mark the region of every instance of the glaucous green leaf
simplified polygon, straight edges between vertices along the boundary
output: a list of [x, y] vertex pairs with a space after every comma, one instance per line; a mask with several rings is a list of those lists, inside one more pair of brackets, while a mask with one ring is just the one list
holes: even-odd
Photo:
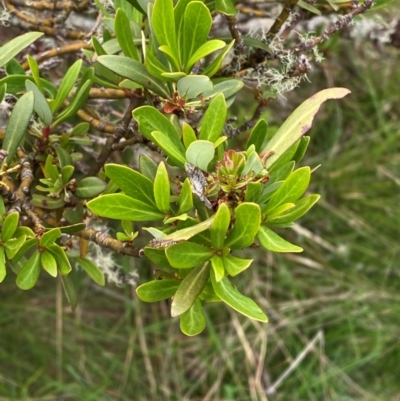
[[6, 276], [6, 267], [5, 262], [4, 247], [0, 247], [0, 283], [3, 281]]
[[194, 336], [199, 334], [205, 329], [206, 325], [206, 321], [200, 299], [197, 298], [189, 310], [184, 313], [180, 315], [180, 328], [183, 333], [188, 336]]
[[257, 236], [260, 243], [265, 249], [275, 252], [302, 252], [303, 250], [302, 248], [290, 243], [268, 228], [264, 226], [261, 226]]
[[178, 198], [179, 207], [178, 214], [181, 214], [186, 213], [192, 210], [193, 208], [193, 195], [191, 186], [190, 182], [188, 178], [186, 178], [182, 186], [181, 191]]
[[214, 157], [215, 151], [214, 145], [212, 142], [205, 140], [196, 140], [190, 144], [186, 152], [186, 159], [188, 163], [192, 164], [197, 167], [201, 170], [206, 172], [209, 164]]
[[176, 292], [180, 284], [180, 280], [161, 280], [155, 280], [142, 284], [135, 290], [139, 298], [140, 299], [145, 302], [156, 302], [171, 298]]
[[8, 241], [8, 240], [12, 238], [17, 228], [19, 220], [19, 214], [18, 212], [14, 212], [9, 214], [5, 217], [1, 231], [1, 240], [3, 243]]
[[280, 215], [274, 218], [268, 219], [268, 224], [275, 225], [287, 224], [295, 221], [304, 215], [319, 199], [321, 195], [314, 194], [303, 198], [295, 202], [295, 207]]
[[34, 93], [30, 91], [20, 97], [17, 101], [12, 111], [6, 127], [2, 146], [2, 150], [4, 150], [8, 153], [3, 163], [10, 165], [19, 145], [24, 137], [33, 111], [34, 99]]
[[238, 291], [234, 287], [227, 277], [225, 277], [219, 282], [216, 281], [215, 276], [213, 272], [211, 272], [211, 281], [215, 292], [219, 298], [232, 308], [244, 315], [250, 318], [263, 322], [268, 322], [268, 318], [262, 311], [258, 305], [251, 299], [245, 296]]
[[261, 221], [261, 214], [260, 207], [254, 203], [241, 203], [235, 210], [235, 223], [226, 240], [224, 245], [232, 249], [241, 249], [250, 246], [253, 242], [255, 236], [259, 229]]
[[53, 228], [43, 234], [40, 239], [39, 244], [42, 247], [46, 247], [49, 245], [54, 243], [57, 239], [61, 237], [61, 230], [58, 228]]
[[216, 255], [211, 258], [211, 265], [213, 269], [215, 277], [216, 282], [219, 282], [224, 278], [225, 274], [225, 270], [223, 260], [221, 256]]
[[[105, 172], [107, 176], [127, 195], [135, 199], [145, 203], [149, 203], [154, 206], [156, 205], [154, 197], [153, 182], [144, 175], [126, 166], [115, 164], [107, 164], [105, 167]], [[143, 167], [143, 163], [147, 163], [149, 160], [142, 161], [144, 159], [150, 159], [152, 168], [150, 169], [157, 168], [157, 165], [146, 155], [142, 154], [140, 160], [141, 160], [141, 167]]]
[[16, 279], [16, 283], [18, 287], [24, 290], [28, 290], [34, 287], [39, 277], [40, 273], [40, 254], [37, 249], [31, 256], [19, 272]]
[[205, 262], [210, 259], [213, 255], [213, 250], [207, 247], [191, 242], [183, 242], [176, 244], [172, 245], [166, 248], [166, 255], [170, 264], [175, 268], [190, 268], [196, 266]]
[[75, 258], [76, 262], [82, 267], [94, 282], [101, 286], [105, 286], [105, 278], [103, 273], [96, 264], [95, 264], [89, 259], [79, 258]]
[[125, 11], [120, 8], [116, 12], [114, 28], [115, 26], [115, 33], [119, 44], [124, 55], [133, 59], [139, 61], [137, 50], [133, 40], [132, 34], [128, 17], [125, 12]]
[[189, 73], [195, 64], [197, 62], [203, 58], [216, 51], [226, 46], [225, 42], [221, 40], [217, 40], [215, 39], [206, 42], [199, 47], [191, 56], [187, 64], [186, 68], [186, 72]]
[[57, 264], [56, 260], [52, 254], [46, 250], [45, 251], [41, 253], [40, 258], [41, 265], [44, 270], [53, 277], [57, 277], [58, 270], [57, 269]]
[[268, 216], [274, 209], [281, 205], [285, 203], [293, 203], [297, 201], [305, 192], [309, 185], [311, 175], [311, 171], [309, 167], [305, 166], [294, 171], [290, 175], [279, 188], [271, 197], [267, 205], [265, 212]]
[[96, 196], [103, 192], [106, 189], [107, 185], [104, 181], [97, 177], [85, 177], [77, 183], [76, 188], [73, 194], [79, 198], [89, 199]]
[[9, 260], [13, 259], [16, 254], [22, 246], [26, 240], [26, 235], [21, 235], [16, 238], [8, 240], [4, 245], [7, 257]]
[[77, 305], [77, 296], [74, 284], [70, 275], [62, 275], [61, 278], [62, 278], [62, 282], [65, 294], [66, 294], [68, 301], [71, 306], [72, 310], [75, 310]]
[[213, 85], [209, 77], [202, 75], [188, 75], [178, 80], [177, 85], [178, 92], [179, 96], [183, 98], [188, 100], [197, 98], [201, 94], [206, 91], [213, 90]]
[[246, 149], [248, 149], [251, 145], [255, 145], [255, 150], [259, 153], [261, 153], [262, 146], [266, 138], [268, 131], [268, 126], [267, 122], [263, 119], [260, 119], [253, 128], [251, 132], [246, 145]]
[[72, 268], [68, 258], [63, 248], [60, 246], [56, 244], [51, 244], [46, 247], [46, 250], [52, 254], [52, 255], [56, 260], [58, 268], [61, 274], [64, 275], [68, 274], [71, 272]]
[[298, 140], [307, 133], [310, 128], [315, 115], [318, 111], [322, 103], [329, 99], [340, 99], [351, 92], [345, 88], [331, 88], [320, 91], [312, 96], [298, 107], [280, 127], [276, 133], [264, 147], [262, 153], [267, 152], [274, 152], [271, 156], [267, 158], [265, 167], [268, 169], [270, 167]]
[[208, 92], [204, 92], [203, 95], [204, 98], [213, 98], [217, 96], [218, 95], [223, 94], [225, 98], [226, 99], [231, 98], [235, 95], [242, 89], [244, 85], [243, 82], [236, 79], [229, 79], [218, 83], [214, 85], [214, 87], [213, 91]]
[[174, 296], [171, 307], [171, 316], [174, 317], [178, 316], [186, 312], [193, 305], [195, 301], [202, 291], [210, 275], [210, 268], [208, 263], [194, 268], [184, 277], [179, 286]]
[[219, 94], [211, 101], [205, 113], [201, 124], [200, 133], [199, 139], [206, 140], [215, 143], [221, 135], [223, 129], [225, 124], [227, 109], [225, 99], [223, 94]]
[[145, 88], [154, 92], [164, 98], [169, 98], [169, 93], [163, 82], [157, 79], [150, 74], [142, 63], [136, 60], [131, 59], [127, 57], [112, 55], [108, 55], [106, 56], [100, 56], [97, 60], [98, 62], [117, 74], [139, 84]]
[[32, 81], [26, 80], [26, 91], [32, 91], [34, 95], [34, 110], [38, 115], [41, 120], [45, 126], [50, 126], [53, 118], [52, 113], [50, 107], [41, 91], [39, 89]]
[[87, 205], [92, 212], [100, 216], [119, 220], [142, 221], [152, 221], [164, 218], [164, 214], [162, 213], [151, 204], [134, 199], [124, 194], [117, 193], [119, 194], [111, 194], [103, 195], [88, 202]]
[[164, 213], [168, 213], [170, 208], [170, 197], [171, 199], [170, 190], [170, 184], [169, 179], [168, 172], [164, 163], [165, 162], [160, 162], [157, 171], [154, 183], [154, 194], [155, 200], [157, 207], [160, 211]]
[[236, 257], [230, 254], [227, 255], [222, 257], [224, 267], [227, 273], [231, 276], [235, 276], [239, 274], [249, 267], [254, 259], [244, 259]]
[[226, 203], [222, 203], [219, 207], [217, 211], [213, 222], [210, 228], [211, 241], [214, 249], [220, 249], [223, 247], [228, 229], [231, 221], [231, 217], [229, 209]]
[[6, 44], [0, 47], [0, 67], [2, 67], [6, 64], [15, 56], [27, 47], [36, 40], [44, 34], [41, 32], [28, 32], [10, 40], [6, 42]]

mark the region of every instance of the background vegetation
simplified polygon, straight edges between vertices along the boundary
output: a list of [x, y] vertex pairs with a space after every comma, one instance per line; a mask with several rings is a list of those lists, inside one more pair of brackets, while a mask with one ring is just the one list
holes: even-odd
[[[400, 272], [399, 268], [400, 252], [400, 129], [399, 52], [392, 49], [376, 49], [368, 45], [358, 48], [350, 41], [328, 53], [324, 68], [308, 75], [311, 81], [293, 95], [287, 94], [287, 106], [277, 102], [271, 106], [268, 118], [271, 123], [279, 125], [296, 104], [318, 90], [328, 86], [345, 86], [353, 93], [341, 102], [329, 102], [323, 108], [311, 133], [311, 148], [303, 164], [322, 165], [314, 174], [312, 192], [321, 193], [323, 198], [292, 233], [292, 240], [305, 248], [301, 255], [279, 255], [260, 251], [257, 264], [247, 271], [238, 286], [244, 288], [269, 315], [269, 325], [249, 320], [229, 310], [221, 304], [207, 306], [207, 330], [199, 336], [190, 338], [180, 334], [178, 321], [170, 318], [167, 304], [142, 305], [137, 299], [132, 288], [97, 287], [83, 274], [80, 283], [80, 304], [74, 315], [64, 300], [61, 286], [48, 285], [51, 280], [43, 275], [35, 288], [29, 292], [18, 291], [11, 276], [1, 286], [0, 311], [0, 400], [223, 400], [291, 400], [366, 400], [383, 401], [400, 399]], [[147, 266], [137, 266], [140, 279], [151, 274]], [[134, 269], [135, 259], [125, 260]]]

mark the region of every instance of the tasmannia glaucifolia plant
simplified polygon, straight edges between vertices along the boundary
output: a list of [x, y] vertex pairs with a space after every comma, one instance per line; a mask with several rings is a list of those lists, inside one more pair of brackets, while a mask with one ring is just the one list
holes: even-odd
[[[0, 99], [8, 114], [6, 129], [1, 131], [0, 176], [0, 283], [8, 275], [16, 275], [16, 285], [25, 291], [34, 287], [42, 271], [62, 280], [66, 295], [73, 308], [78, 303], [72, 275], [80, 267], [100, 286], [113, 274], [100, 259], [111, 249], [117, 259], [135, 257], [149, 260], [156, 270], [153, 279], [138, 286], [136, 292], [141, 301], [152, 302], [171, 299], [171, 316], [179, 316], [181, 330], [188, 335], [200, 334], [206, 324], [202, 308], [208, 302], [222, 302], [250, 318], [265, 322], [268, 318], [255, 302], [237, 290], [232, 280], [251, 266], [253, 260], [243, 258], [241, 250], [259, 245], [272, 252], [301, 252], [301, 248], [283, 239], [274, 229], [290, 227], [317, 202], [319, 195], [306, 194], [312, 171], [308, 166], [296, 168], [307, 148], [309, 137], [305, 136], [320, 105], [326, 100], [342, 98], [350, 91], [341, 87], [322, 90], [300, 105], [273, 135], [269, 134], [262, 112], [275, 97], [296, 87], [309, 71], [312, 60], [320, 61], [318, 46], [373, 5], [370, 0], [351, 2], [351, 6], [338, 8], [341, 16], [317, 35], [289, 35], [299, 22], [335, 3], [288, 0], [269, 28], [261, 35], [244, 35], [240, 30], [238, 8], [246, 16], [246, 5], [228, 0], [204, 1], [194, 0], [116, 0], [111, 4], [95, 1], [102, 15], [89, 32], [78, 32], [70, 27], [58, 30], [45, 19], [33, 18], [16, 10], [12, 1], [6, 2], [7, 9], [14, 14], [12, 23], [26, 29], [43, 31], [25, 33], [5, 43], [0, 52], [0, 66], [4, 68], [0, 82]], [[236, 126], [229, 110], [240, 91], [255, 96], [257, 105], [254, 115]], [[61, 79], [50, 75], [51, 60], [68, 55], [69, 63]], [[89, 1], [67, 3], [64, 18], [72, 12], [94, 12]], [[38, 53], [14, 58], [36, 41]], [[113, 271], [121, 280], [129, 281], [129, 272]], [[247, 135], [242, 143], [235, 138], [240, 134]], [[44, 35], [56, 38], [51, 42], [43, 40]], [[61, 36], [65, 44], [53, 46]], [[261, 12], [274, 14], [268, 7]]]

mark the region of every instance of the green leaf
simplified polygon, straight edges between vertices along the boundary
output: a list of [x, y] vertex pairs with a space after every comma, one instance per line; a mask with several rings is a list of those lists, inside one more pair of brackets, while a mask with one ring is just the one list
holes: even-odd
[[267, 135], [268, 130], [268, 126], [267, 122], [263, 119], [260, 119], [257, 123], [253, 128], [249, 137], [246, 145], [246, 149], [248, 149], [251, 145], [255, 145], [255, 150], [259, 153], [261, 153], [262, 146], [264, 142]]
[[191, 270], [188, 275], [184, 277], [179, 286], [176, 292], [172, 302], [171, 309], [171, 316], [174, 317], [178, 316], [189, 310], [194, 303], [196, 299], [202, 291], [210, 275], [210, 268], [208, 262], [202, 266], [199, 266]]
[[[300, 7], [316, 15], [321, 15], [321, 11], [317, 9], [317, 8], [312, 5], [307, 3], [306, 1], [300, 0], [299, 0], [297, 4]], [[328, 0], [327, 2], [330, 4], [331, 4]]]
[[230, 224], [231, 218], [229, 209], [226, 203], [222, 203], [219, 207], [216, 214], [213, 222], [210, 228], [211, 241], [214, 249], [220, 249], [223, 247], [227, 232]]
[[168, 172], [164, 163], [165, 162], [160, 162], [157, 171], [154, 183], [154, 194], [155, 200], [157, 207], [160, 211], [164, 213], [168, 213], [170, 208], [170, 184], [169, 179]]
[[145, 302], [156, 302], [171, 298], [177, 290], [180, 284], [180, 280], [161, 280], [155, 280], [142, 284], [135, 290], [139, 298], [140, 299]]
[[297, 148], [296, 152], [293, 157], [293, 162], [294, 160], [296, 164], [300, 162], [303, 158], [308, 147], [310, 141], [310, 137], [308, 136], [303, 136], [300, 140], [300, 142]]
[[168, 241], [186, 241], [198, 234], [208, 229], [211, 225], [214, 219], [214, 216], [211, 216], [211, 217], [195, 225], [185, 228], [179, 230], [175, 232], [164, 237], [163, 240]]
[[[159, 50], [164, 53], [167, 59], [171, 65], [173, 69], [178, 70], [180, 69], [179, 64], [179, 60], [174, 52], [169, 46], [165, 45], [159, 47]], [[178, 78], [182, 76], [182, 73], [180, 72], [176, 73], [171, 73], [173, 74], [177, 74]]]
[[259, 200], [261, 195], [262, 187], [261, 183], [259, 182], [250, 182], [247, 186], [245, 194], [245, 202], [251, 202], [258, 203]]
[[[18, 61], [14, 58], [13, 58], [6, 64], [5, 69], [7, 76], [18, 75], [25, 75], [26, 73], [24, 69]], [[28, 56], [29, 58], [30, 60], [30, 56]]]
[[226, 246], [232, 249], [241, 249], [250, 246], [253, 242], [255, 236], [259, 229], [261, 221], [261, 214], [260, 207], [254, 203], [241, 203], [235, 210], [235, 223], [225, 242], [225, 246]]
[[3, 197], [1, 195], [0, 198], [0, 223], [4, 222], [3, 221], [3, 218], [6, 212], [4, 201]]
[[72, 158], [69, 152], [60, 146], [55, 147], [55, 148], [60, 167], [62, 168], [67, 167], [74, 167], [70, 165], [73, 163]]
[[199, 334], [205, 329], [206, 325], [206, 321], [200, 299], [196, 299], [191, 308], [180, 316], [180, 328], [183, 333], [188, 336], [194, 336]]
[[89, 199], [96, 196], [103, 192], [106, 189], [107, 185], [104, 181], [97, 177], [85, 177], [77, 183], [76, 188], [73, 194], [79, 198]]
[[275, 217], [279, 216], [284, 213], [294, 208], [296, 204], [292, 203], [285, 203], [275, 208], [266, 216], [269, 223], [269, 219], [273, 219]]
[[310, 195], [299, 200], [295, 203], [295, 207], [292, 208], [288, 211], [274, 218], [268, 219], [268, 224], [274, 225], [278, 225], [287, 224], [292, 222], [298, 219], [304, 215], [319, 199], [321, 195], [313, 194], [315, 195]]
[[16, 283], [18, 287], [24, 290], [28, 290], [34, 287], [39, 277], [40, 273], [40, 254], [38, 250], [36, 250], [22, 268], [19, 272], [17, 276]]
[[[212, 62], [207, 65], [205, 69], [200, 72], [204, 75], [211, 77], [214, 75], [221, 69], [223, 61], [226, 56], [229, 52], [233, 46], [236, 40], [232, 40], [218, 55]], [[242, 84], [241, 88], [244, 85], [242, 81], [238, 81], [242, 83]], [[226, 100], [229, 97], [225, 95]], [[229, 80], [225, 82], [229, 82], [231, 80]], [[233, 81], [237, 81], [239, 80], [235, 80]]]
[[5, 262], [4, 247], [0, 247], [0, 283], [3, 282], [3, 281], [6, 276], [6, 267]]
[[50, 126], [53, 118], [53, 116], [48, 103], [44, 96], [39, 89], [32, 81], [26, 80], [26, 91], [32, 91], [34, 95], [34, 109], [45, 126]]
[[103, 47], [98, 39], [94, 36], [90, 39], [92, 40], [92, 45], [97, 56], [106, 55], [107, 55], [107, 53], [105, 49]]
[[[122, 166], [117, 164], [107, 164], [105, 167], [105, 173], [125, 194], [139, 201], [153, 205], [156, 205], [154, 197], [153, 182], [144, 175], [126, 166]], [[158, 167], [147, 155], [142, 154], [140, 157], [142, 168], [144, 163], [152, 162], [151, 169]], [[143, 159], [149, 159], [144, 162]]]
[[196, 134], [195, 133], [193, 129], [188, 123], [184, 122], [182, 124], [182, 136], [183, 142], [186, 148], [187, 149], [191, 143], [192, 143], [197, 140]]
[[169, 246], [166, 250], [166, 255], [170, 264], [175, 268], [190, 268], [196, 266], [205, 262], [209, 260], [213, 255], [213, 250], [207, 247], [191, 242], [182, 242], [177, 244]]
[[40, 258], [41, 264], [44, 270], [53, 277], [57, 277], [57, 272], [58, 274], [57, 268], [57, 264], [56, 260], [52, 254], [46, 250], [45, 251], [41, 253], [41, 257]]
[[79, 232], [85, 229], [86, 228], [86, 224], [84, 223], [77, 223], [79, 224], [74, 224], [60, 227], [60, 229], [61, 233], [70, 234], [74, 234]]
[[162, 213], [152, 205], [132, 198], [126, 195], [118, 193], [119, 194], [109, 194], [101, 196], [88, 202], [87, 205], [91, 211], [99, 216], [119, 220], [142, 221], [152, 221], [164, 218], [164, 214]]
[[65, 275], [61, 276], [62, 280], [63, 288], [69, 303], [71, 306], [72, 310], [75, 310], [77, 306], [77, 297], [75, 289], [74, 284], [71, 277], [68, 275]]
[[169, 93], [163, 82], [155, 78], [148, 72], [143, 64], [136, 60], [131, 59], [127, 57], [111, 55], [101, 56], [97, 59], [98, 62], [117, 74], [139, 84], [145, 88], [150, 90], [164, 98], [169, 98]]
[[214, 145], [212, 142], [205, 140], [197, 140], [191, 143], [186, 151], [186, 159], [189, 163], [194, 165], [200, 169], [206, 172], [209, 164], [214, 157], [215, 151]]
[[212, 25], [212, 20], [210, 12], [205, 4], [200, 1], [192, 1], [186, 7], [183, 18], [183, 29], [179, 33], [181, 39], [183, 35], [183, 47], [180, 49], [181, 53], [181, 61], [187, 72], [189, 72], [189, 68], [188, 61], [205, 42], [206, 41]]
[[206, 91], [213, 90], [213, 85], [208, 76], [202, 75], [189, 75], [179, 79], [177, 83], [177, 87], [179, 96], [183, 98], [188, 100], [197, 98], [201, 94]]
[[264, 226], [260, 226], [260, 229], [257, 235], [259, 241], [262, 246], [266, 249], [276, 252], [302, 252], [303, 250], [302, 248], [290, 243], [282, 238], [277, 234], [275, 232]]
[[236, 257], [232, 255], [228, 254], [228, 255], [222, 257], [223, 262], [226, 272], [231, 276], [235, 276], [239, 274], [249, 267], [254, 259], [244, 259]]
[[192, 210], [193, 208], [193, 197], [192, 190], [190, 182], [188, 178], [186, 178], [182, 186], [182, 188], [178, 198], [179, 207], [178, 214], [181, 214], [186, 213]]
[[30, 202], [35, 206], [40, 207], [46, 209], [53, 210], [58, 209], [64, 206], [65, 202], [62, 198], [57, 199], [53, 199], [49, 197], [36, 194], [34, 194], [33, 197]]
[[74, 258], [77, 262], [86, 272], [94, 282], [101, 286], [105, 286], [105, 278], [103, 273], [91, 260], [82, 258]]
[[61, 237], [61, 232], [59, 228], [54, 228], [44, 233], [40, 239], [39, 244], [42, 247], [46, 247], [49, 245], [54, 243], [57, 239]]
[[4, 245], [7, 257], [10, 260], [14, 258], [14, 257], [20, 249], [26, 240], [26, 235], [22, 235], [17, 238], [8, 240]]
[[4, 243], [8, 241], [8, 240], [12, 238], [17, 228], [19, 220], [19, 214], [18, 212], [14, 212], [9, 214], [5, 217], [1, 231], [1, 241]]
[[26, 240], [21, 246], [17, 252], [14, 256], [12, 260], [13, 265], [14, 264], [18, 263], [21, 258], [27, 254], [27, 253], [33, 246], [38, 244], [38, 242], [37, 238], [33, 238]]
[[318, 111], [322, 103], [329, 99], [340, 99], [350, 93], [349, 89], [341, 88], [330, 88], [317, 93], [301, 104], [289, 117], [281, 126], [276, 133], [266, 145], [262, 152], [274, 152], [271, 156], [267, 158], [265, 166], [267, 169], [273, 165], [294, 143], [307, 133], [311, 126], [314, 116]]
[[75, 169], [74, 166], [70, 165], [68, 165], [63, 167], [62, 166], [61, 174], [62, 182], [63, 184], [67, 184], [70, 180], [73, 174]]
[[62, 106], [64, 101], [67, 97], [77, 81], [82, 64], [82, 60], [80, 58], [68, 69], [64, 77], [61, 82], [55, 99], [51, 106], [52, 112], [54, 113]]
[[224, 278], [225, 274], [225, 270], [223, 260], [220, 256], [216, 255], [212, 257], [211, 262], [212, 267], [214, 272], [216, 282], [219, 282]]
[[215, 3], [215, 10], [223, 14], [228, 15], [232, 15], [230, 16], [236, 15], [237, 12], [233, 3], [232, 0], [216, 0]]
[[293, 203], [299, 199], [305, 192], [309, 185], [311, 175], [311, 171], [309, 167], [305, 166], [294, 171], [290, 175], [279, 188], [272, 196], [269, 201], [265, 210], [266, 215], [273, 213], [274, 209], [283, 204], [288, 203]]
[[150, 180], [151, 189], [152, 191], [152, 181], [154, 181], [157, 169], [157, 164], [152, 158], [147, 155], [143, 153], [140, 156], [139, 161], [140, 171], [144, 177], [145, 177]]
[[30, 32], [26, 33], [6, 42], [6, 44], [0, 47], [0, 67], [2, 67], [6, 64], [15, 56], [44, 34], [41, 32]]
[[200, 131], [200, 135], [199, 139], [207, 140], [212, 142], [216, 142], [220, 137], [225, 124], [227, 109], [225, 99], [223, 94], [219, 94], [211, 101], [206, 111], [202, 121]]
[[214, 87], [213, 91], [208, 92], [204, 92], [203, 95], [204, 98], [213, 98], [220, 94], [224, 95], [225, 99], [231, 98], [238, 92], [242, 89], [244, 85], [243, 82], [236, 79], [229, 79], [218, 83], [214, 85]]
[[162, 63], [153, 52], [149, 47], [146, 51], [146, 55], [145, 64], [147, 71], [151, 74], [156, 78], [162, 81], [166, 81], [168, 82], [170, 81], [175, 82], [175, 79], [172, 77], [166, 76], [163, 74], [169, 74], [170, 72], [169, 68]]
[[0, 103], [2, 102], [4, 98], [6, 93], [7, 93], [7, 85], [6, 83], [0, 86]]
[[167, 268], [173, 269], [169, 262], [165, 254], [165, 248], [155, 248], [145, 247], [144, 250], [145, 256], [158, 267]]
[[197, 61], [198, 61], [212, 53], [226, 46], [225, 42], [221, 40], [210, 40], [200, 46], [192, 55], [187, 63], [186, 70], [189, 73]]
[[169, 162], [175, 164], [183, 169], [186, 161], [185, 156], [185, 149], [181, 141], [169, 136], [166, 133], [158, 131], [153, 131], [152, 136], [154, 141], [170, 158]]
[[123, 9], [118, 9], [116, 13], [114, 26], [115, 28], [115, 33], [119, 44], [125, 56], [129, 57], [135, 60], [139, 61], [139, 59], [136, 47], [134, 43], [131, 31], [128, 17]]
[[234, 287], [227, 277], [225, 277], [219, 282], [217, 282], [212, 271], [211, 276], [211, 282], [215, 292], [218, 297], [228, 305], [235, 310], [244, 315], [250, 318], [263, 322], [269, 322], [267, 317], [253, 300], [245, 296], [235, 289]]
[[5, 132], [2, 146], [2, 150], [5, 150], [8, 154], [3, 163], [10, 164], [17, 150], [17, 149], [25, 135], [33, 110], [34, 100], [34, 94], [30, 91], [21, 96], [16, 103], [11, 113]]
[[46, 247], [47, 251], [51, 253], [54, 258], [56, 259], [58, 268], [61, 274], [64, 275], [68, 274], [71, 272], [72, 268], [70, 264], [69, 260], [63, 248], [56, 244], [51, 244]]

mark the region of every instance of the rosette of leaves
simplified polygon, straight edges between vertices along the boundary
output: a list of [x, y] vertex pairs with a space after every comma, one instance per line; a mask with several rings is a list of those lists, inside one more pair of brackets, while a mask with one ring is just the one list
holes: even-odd
[[[185, 121], [178, 127], [154, 107], [144, 106], [134, 110], [133, 115], [139, 125], [141, 133], [157, 144], [167, 156], [167, 160], [158, 164], [144, 154], [140, 158], [140, 172], [121, 165], [109, 164], [105, 166], [105, 174], [121, 191], [92, 199], [87, 205], [93, 213], [107, 218], [131, 221], [154, 221], [156, 225], [146, 228], [155, 237], [143, 249], [143, 254], [161, 269], [157, 279], [141, 285], [137, 290], [138, 296], [147, 303], [172, 298], [171, 315], [180, 317], [182, 331], [191, 336], [199, 333], [206, 327], [202, 308], [204, 303], [221, 301], [248, 317], [264, 322], [268, 318], [255, 302], [237, 290], [231, 280], [249, 267], [253, 261], [236, 255], [236, 251], [258, 244], [272, 252], [302, 252], [300, 247], [290, 243], [275, 232], [275, 228], [290, 227], [314, 205], [320, 195], [305, 195], [311, 176], [311, 167], [294, 168], [302, 159], [310, 139], [304, 136], [321, 104], [326, 100], [345, 96], [350, 91], [342, 88], [333, 88], [318, 93], [298, 107], [271, 139], [268, 135], [267, 122], [261, 118], [250, 133], [245, 152], [228, 150], [229, 142], [222, 134], [227, 108], [223, 95], [219, 95], [212, 100], [203, 118], [198, 136]], [[182, 168], [181, 179], [172, 178], [168, 170], [168, 164]]]

